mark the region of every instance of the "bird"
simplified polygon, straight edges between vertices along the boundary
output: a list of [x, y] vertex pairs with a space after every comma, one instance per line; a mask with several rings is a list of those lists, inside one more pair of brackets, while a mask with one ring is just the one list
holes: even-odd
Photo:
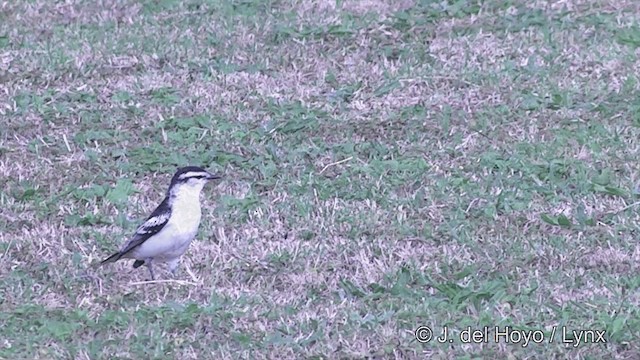
[[165, 262], [174, 277], [179, 266], [180, 258], [186, 251], [197, 233], [201, 219], [200, 193], [209, 181], [221, 179], [221, 175], [215, 175], [197, 166], [187, 166], [178, 169], [172, 178], [164, 200], [160, 203], [145, 221], [136, 229], [135, 233], [118, 251], [100, 262], [100, 265], [115, 262], [121, 259], [135, 259], [132, 267], [136, 269], [143, 265], [147, 266], [152, 280], [155, 280], [153, 266], [154, 262]]

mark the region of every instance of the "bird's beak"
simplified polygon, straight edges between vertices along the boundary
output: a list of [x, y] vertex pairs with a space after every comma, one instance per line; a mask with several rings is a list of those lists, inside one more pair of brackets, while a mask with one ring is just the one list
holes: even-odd
[[219, 175], [208, 173], [207, 179], [209, 180], [213, 180], [220, 179], [223, 177], [220, 175]]

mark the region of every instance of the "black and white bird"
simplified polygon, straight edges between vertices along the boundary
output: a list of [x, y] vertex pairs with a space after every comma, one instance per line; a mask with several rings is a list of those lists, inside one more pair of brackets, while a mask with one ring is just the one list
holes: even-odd
[[143, 224], [138, 227], [133, 237], [123, 245], [121, 249], [101, 262], [100, 265], [117, 261], [121, 259], [136, 259], [132, 267], [137, 268], [144, 264], [148, 267], [152, 281], [155, 277], [152, 266], [154, 262], [166, 262], [174, 277], [179, 264], [180, 257], [184, 254], [197, 233], [201, 219], [200, 195], [203, 188], [208, 181], [222, 178], [194, 165], [186, 167], [179, 168], [173, 177], [165, 198], [146, 220]]

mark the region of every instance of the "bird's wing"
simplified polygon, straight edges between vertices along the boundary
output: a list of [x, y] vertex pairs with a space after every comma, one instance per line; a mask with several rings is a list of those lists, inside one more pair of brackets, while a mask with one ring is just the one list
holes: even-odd
[[162, 203], [158, 206], [146, 220], [145, 222], [138, 227], [135, 234], [122, 248], [119, 253], [123, 255], [139, 246], [152, 236], [156, 234], [168, 223], [171, 213], [171, 209], [168, 205], [168, 198], [165, 198]]

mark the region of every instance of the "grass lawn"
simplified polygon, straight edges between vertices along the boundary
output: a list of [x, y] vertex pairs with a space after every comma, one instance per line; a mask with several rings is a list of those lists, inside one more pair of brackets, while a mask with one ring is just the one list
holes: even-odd
[[[208, 0], [78, 1], [17, 0], [0, 2], [0, 359], [429, 359], [640, 359], [640, 4], [634, 0], [527, 1], [523, 0]], [[159, 282], [149, 283], [146, 268], [133, 270], [129, 260], [96, 269], [95, 264], [116, 250], [161, 200], [177, 165], [201, 165], [226, 177], [204, 191], [203, 221], [175, 279], [163, 266], [155, 267]], [[416, 340], [430, 331], [434, 334], [430, 343]], [[449, 340], [436, 341], [446, 328]]]

